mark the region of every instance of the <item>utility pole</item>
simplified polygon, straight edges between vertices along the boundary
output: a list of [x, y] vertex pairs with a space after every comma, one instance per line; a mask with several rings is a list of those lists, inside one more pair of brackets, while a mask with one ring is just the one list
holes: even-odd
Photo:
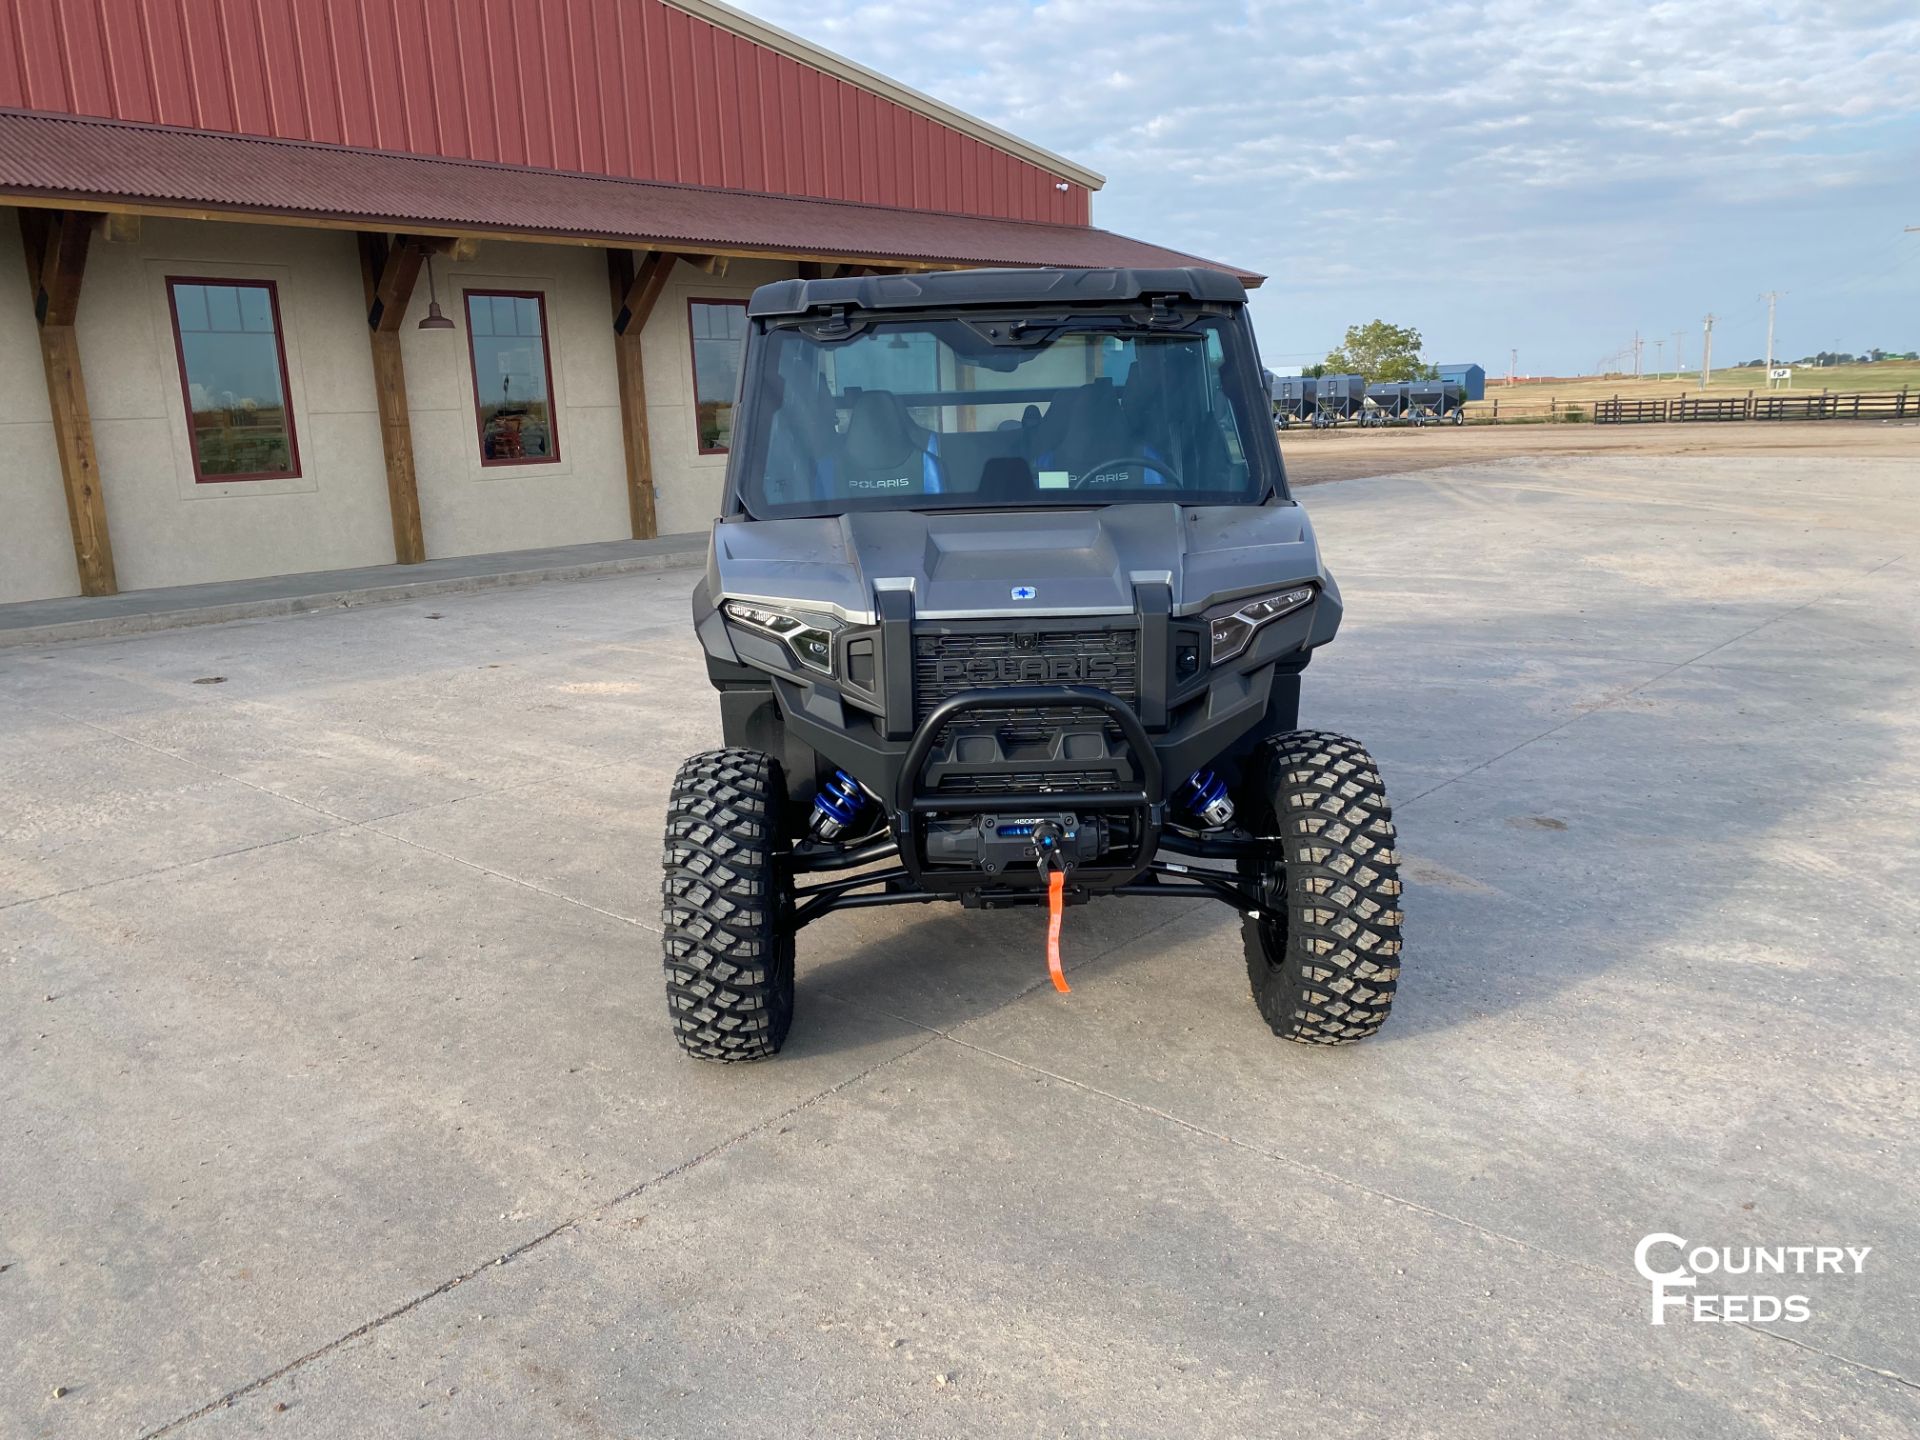
[[1676, 375], [1685, 369], [1683, 343], [1685, 334], [1685, 330], [1675, 330], [1672, 334], [1676, 344]]
[[1701, 374], [1701, 386], [1704, 390], [1710, 385], [1711, 373], [1711, 342], [1713, 326], [1717, 317], [1710, 313], [1703, 318], [1703, 358]]
[[1655, 339], [1653, 343], [1656, 350], [1656, 379], [1664, 379], [1664, 339]]
[[1510, 386], [1515, 384], [1517, 368], [1517, 348], [1510, 348], [1510, 361], [1507, 382]]
[[1774, 352], [1775, 313], [1777, 300], [1782, 292], [1771, 291], [1762, 293], [1760, 298], [1767, 302], [1768, 316], [1766, 350], [1766, 367], [1770, 375], [1773, 366]]
[[1634, 375], [1636, 379], [1642, 378], [1642, 361], [1643, 341], [1637, 329], [1634, 334], [1632, 345], [1634, 361]]

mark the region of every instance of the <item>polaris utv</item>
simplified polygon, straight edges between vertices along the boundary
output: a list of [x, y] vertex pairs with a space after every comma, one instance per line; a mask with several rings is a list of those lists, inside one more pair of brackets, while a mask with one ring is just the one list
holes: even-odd
[[1063, 908], [1104, 895], [1212, 898], [1240, 911], [1254, 999], [1276, 1035], [1332, 1045], [1368, 1037], [1386, 1020], [1398, 978], [1401, 916], [1392, 816], [1375, 763], [1354, 740], [1296, 728], [1301, 671], [1337, 629], [1342, 606], [1305, 514], [1288, 492], [1241, 284], [1222, 272], [1194, 269], [979, 271], [777, 282], [752, 295], [724, 505], [693, 600], [694, 622], [720, 699], [725, 746], [686, 761], [670, 793], [664, 856], [665, 965], [671, 1025], [686, 1052], [719, 1062], [765, 1058], [780, 1050], [794, 1013], [796, 933], [834, 910], [952, 900], [968, 907], [1047, 906], [1052, 979], [1065, 991], [1058, 944]]

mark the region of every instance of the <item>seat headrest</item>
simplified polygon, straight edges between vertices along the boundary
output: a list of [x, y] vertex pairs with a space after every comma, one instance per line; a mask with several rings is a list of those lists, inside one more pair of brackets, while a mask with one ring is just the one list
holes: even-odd
[[887, 391], [863, 391], [854, 400], [845, 437], [846, 454], [852, 463], [863, 468], [882, 469], [898, 467], [926, 448], [919, 437], [919, 427], [914, 426], [897, 396]]

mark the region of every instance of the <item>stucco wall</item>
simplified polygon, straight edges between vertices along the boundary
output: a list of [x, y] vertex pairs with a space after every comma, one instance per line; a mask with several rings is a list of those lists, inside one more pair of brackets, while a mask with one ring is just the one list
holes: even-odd
[[727, 456], [699, 454], [694, 401], [691, 340], [688, 304], [693, 299], [746, 299], [758, 285], [797, 274], [793, 266], [769, 262], [734, 261], [724, 278], [712, 277], [688, 265], [676, 264], [644, 333], [642, 347], [659, 527], [662, 534], [704, 531], [719, 511]]
[[[148, 219], [137, 243], [93, 242], [79, 313], [78, 332], [120, 585], [125, 590], [392, 562], [392, 537], [356, 246], [351, 233], [294, 227]], [[604, 251], [592, 247], [483, 242], [471, 261], [434, 260], [439, 297], [456, 330], [421, 332], [430, 292], [424, 273], [401, 331], [427, 555], [435, 557], [627, 538], [630, 533]], [[168, 274], [273, 279], [277, 284], [302, 473], [298, 478], [196, 484], [164, 284]], [[78, 584], [27, 286], [17, 278], [0, 295], [0, 602], [76, 594]], [[689, 298], [745, 298], [756, 285], [794, 273], [791, 266], [739, 261], [723, 280], [678, 264], [642, 337], [660, 532], [702, 531], [718, 510], [725, 458], [698, 454], [687, 305]], [[544, 291], [560, 458], [555, 464], [505, 467], [481, 465], [463, 294], [467, 288]], [[19, 254], [17, 211], [0, 208], [0, 250]]]
[[[137, 243], [115, 244], [95, 236], [81, 293], [77, 330], [110, 533], [122, 590], [391, 562], [391, 534], [357, 260], [350, 237], [319, 230], [148, 220]], [[296, 478], [196, 484], [164, 280], [170, 274], [274, 280], [278, 289], [291, 405], [303, 472]], [[0, 380], [6, 414], [31, 414], [29, 445], [9, 447], [23, 462], [6, 466], [8, 490], [19, 490], [35, 514], [56, 507], [59, 530], [35, 540], [36, 559], [16, 585], [11, 564], [0, 590], [13, 599], [76, 592], [60, 479], [26, 284], [0, 286], [8, 335], [19, 334]], [[47, 586], [47, 554], [64, 555], [61, 584]]]
[[[426, 314], [431, 288], [423, 271], [402, 334], [427, 555], [435, 557], [629, 538], [630, 530], [610, 322], [610, 305], [604, 253], [596, 249], [483, 242], [475, 259], [456, 265], [437, 257], [432, 263], [443, 309], [458, 327], [451, 331], [419, 331], [416, 322]], [[481, 463], [464, 295], [467, 288], [543, 292], [559, 459], [550, 463], [487, 467]]]

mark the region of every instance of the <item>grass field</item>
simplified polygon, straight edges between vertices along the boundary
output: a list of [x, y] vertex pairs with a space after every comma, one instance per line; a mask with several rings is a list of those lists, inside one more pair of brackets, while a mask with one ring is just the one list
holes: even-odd
[[[1698, 369], [1662, 379], [1600, 376], [1508, 384], [1490, 377], [1486, 389], [1486, 402], [1499, 399], [1504, 402], [1589, 401], [1616, 396], [1642, 398], [1701, 393]], [[1920, 362], [1886, 361], [1876, 363], [1794, 370], [1792, 393], [1896, 391], [1905, 386], [1920, 390]], [[1767, 387], [1765, 370], [1757, 368], [1715, 369], [1709, 392], [1743, 393], [1749, 390], [1764, 391]]]

